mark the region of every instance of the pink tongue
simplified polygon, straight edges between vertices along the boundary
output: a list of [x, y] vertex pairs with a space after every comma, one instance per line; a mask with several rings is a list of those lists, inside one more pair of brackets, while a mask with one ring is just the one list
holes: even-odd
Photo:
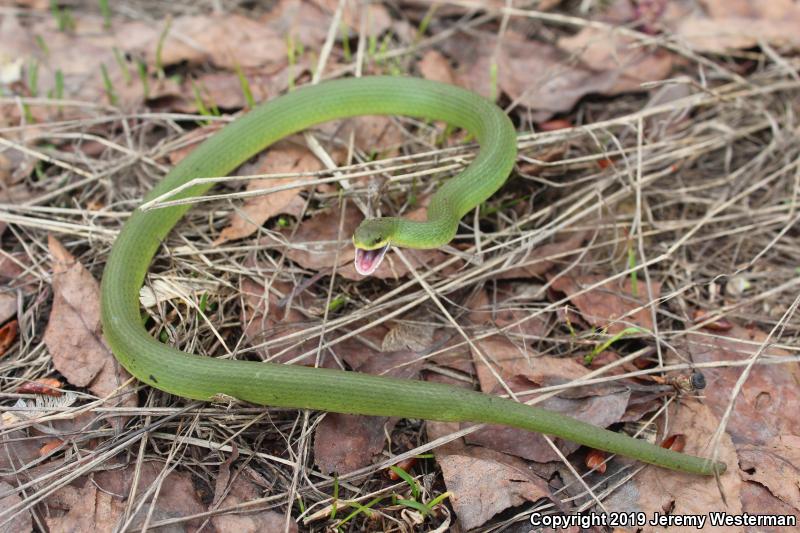
[[370, 275], [376, 270], [382, 261], [386, 252], [388, 249], [388, 245], [381, 248], [373, 250], [364, 250], [356, 247], [354, 264], [357, 272], [360, 274], [365, 276]]

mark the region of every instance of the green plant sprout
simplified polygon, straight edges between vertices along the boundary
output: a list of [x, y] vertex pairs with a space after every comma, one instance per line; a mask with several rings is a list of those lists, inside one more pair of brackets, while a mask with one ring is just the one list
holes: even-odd
[[118, 48], [112, 46], [112, 50], [116, 61], [122, 74], [124, 82], [129, 86], [131, 85], [132, 81], [132, 77], [130, 72], [126, 61], [123, 55]]
[[136, 61], [138, 75], [141, 82], [143, 86], [143, 97], [146, 101], [149, 97], [149, 80], [146, 63], [142, 60]]
[[241, 67], [238, 62], [234, 62], [234, 66], [241, 89], [247, 105], [250, 108], [254, 107], [255, 103], [250, 85], [248, 80]]
[[116, 106], [117, 104], [117, 96], [114, 90], [114, 88], [106, 67], [104, 63], [101, 63], [100, 67], [105, 91], [108, 100], [111, 105]]
[[627, 336], [645, 333], [647, 332], [643, 329], [638, 327], [628, 327], [613, 336], [602, 343], [596, 345], [592, 352], [584, 357], [584, 362], [586, 365], [591, 364], [595, 357], [610, 347], [615, 342]]

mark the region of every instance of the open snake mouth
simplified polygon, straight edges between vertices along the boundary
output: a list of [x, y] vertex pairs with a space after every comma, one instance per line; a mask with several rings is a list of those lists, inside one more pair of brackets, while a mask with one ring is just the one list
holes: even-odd
[[357, 272], [362, 275], [367, 276], [372, 274], [378, 267], [382, 261], [389, 247], [388, 244], [383, 247], [371, 250], [366, 250], [358, 248], [355, 249], [355, 254], [354, 265]]

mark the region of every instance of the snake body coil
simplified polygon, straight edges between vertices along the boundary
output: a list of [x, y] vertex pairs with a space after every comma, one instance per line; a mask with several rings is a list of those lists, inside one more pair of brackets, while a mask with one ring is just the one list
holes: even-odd
[[[668, 468], [705, 475], [724, 471], [725, 465], [668, 450], [558, 414], [502, 398], [436, 383], [388, 378], [327, 369], [202, 357], [180, 351], [152, 339], [141, 322], [139, 291], [159, 244], [188, 209], [186, 205], [145, 211], [138, 210], [128, 219], [113, 246], [102, 280], [102, 319], [104, 334], [118, 361], [139, 380], [164, 391], [191, 399], [208, 400], [222, 395], [261, 405], [314, 409], [344, 413], [501, 424], [549, 434], [602, 450], [616, 453]], [[470, 131], [481, 145], [480, 152], [466, 170], [443, 185], [432, 199], [425, 224], [393, 218], [391, 223], [368, 220], [353, 241], [367, 251], [391, 244], [419, 248], [439, 246], [451, 240], [460, 217], [490, 196], [503, 184], [513, 165], [516, 152], [515, 130], [506, 116], [493, 104], [469, 91], [420, 79], [391, 77], [372, 77], [332, 81], [299, 89], [261, 105], [213, 135], [176, 166], [147, 196], [149, 200], [199, 177], [223, 176], [280, 138], [326, 121], [359, 115], [404, 115], [443, 121]], [[205, 193], [211, 185], [198, 185], [180, 192], [175, 198], [186, 198]]]

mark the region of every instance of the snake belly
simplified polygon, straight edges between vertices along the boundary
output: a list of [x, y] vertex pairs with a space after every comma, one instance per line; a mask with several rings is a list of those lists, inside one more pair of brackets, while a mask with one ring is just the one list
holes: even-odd
[[[676, 452], [552, 412], [499, 397], [437, 383], [389, 378], [329, 369], [204, 357], [180, 351], [149, 336], [140, 315], [139, 293], [150, 264], [162, 241], [189, 208], [188, 204], [134, 212], [124, 224], [113, 246], [103, 274], [101, 293], [103, 333], [119, 363], [141, 382], [175, 395], [200, 400], [228, 397], [260, 405], [314, 409], [341, 413], [500, 424], [548, 434], [671, 469], [706, 475], [724, 471], [725, 464]], [[301, 88], [260, 105], [209, 138], [172, 169], [144, 200], [155, 198], [196, 178], [223, 176], [271, 144], [291, 134], [330, 120], [361, 115], [400, 115], [443, 121], [471, 132], [480, 144], [480, 152], [463, 172], [447, 181], [430, 201], [436, 210], [429, 226], [417, 223], [396, 244], [404, 246], [426, 245], [451, 236], [460, 217], [495, 192], [504, 183], [515, 161], [517, 136], [509, 119], [494, 104], [467, 90], [427, 80], [401, 77], [367, 77], [331, 81]], [[212, 185], [203, 183], [181, 191], [172, 199], [189, 198], [206, 192]]]

